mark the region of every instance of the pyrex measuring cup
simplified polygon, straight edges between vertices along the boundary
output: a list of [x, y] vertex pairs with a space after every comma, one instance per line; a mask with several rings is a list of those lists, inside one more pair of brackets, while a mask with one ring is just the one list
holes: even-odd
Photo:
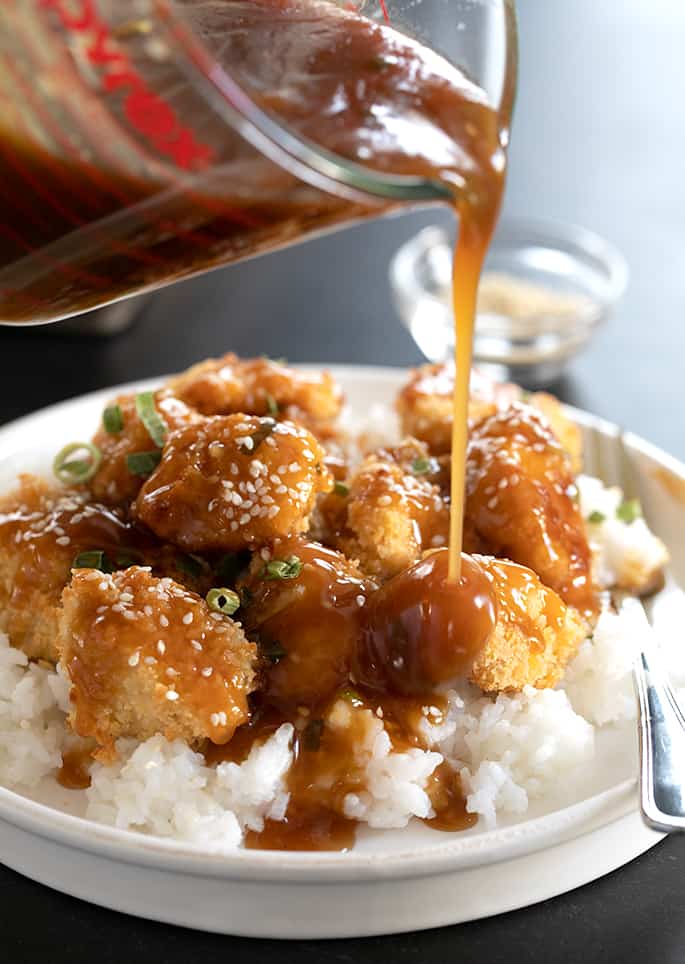
[[[17, 0], [0, 8], [0, 323], [42, 323], [56, 320], [403, 205], [444, 201], [447, 189], [428, 173], [416, 142], [393, 130], [392, 165], [375, 163], [380, 153], [343, 137], [349, 104], [340, 105], [340, 118], [320, 124], [296, 108], [308, 66], [297, 59], [297, 35], [289, 33], [299, 16], [309, 35], [330, 20], [331, 0]], [[438, 71], [458, 63], [499, 108], [503, 145], [510, 114], [515, 74], [515, 30], [512, 0], [368, 0], [364, 14], [435, 50]], [[338, 4], [334, 29], [341, 31], [338, 46], [344, 56], [346, 30], [354, 29], [348, 4]], [[328, 124], [326, 138], [317, 129]]]

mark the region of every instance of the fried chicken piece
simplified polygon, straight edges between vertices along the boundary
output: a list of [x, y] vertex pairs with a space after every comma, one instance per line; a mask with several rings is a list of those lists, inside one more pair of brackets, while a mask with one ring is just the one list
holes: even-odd
[[56, 642], [58, 611], [62, 591], [69, 581], [74, 562], [111, 569], [125, 568], [134, 563], [150, 565], [158, 576], [169, 575], [187, 587], [203, 594], [213, 585], [211, 564], [198, 557], [189, 557], [171, 545], [159, 542], [153, 534], [132, 522], [120, 508], [112, 508], [93, 501], [85, 489], [69, 490], [54, 487], [33, 475], [20, 476], [20, 487], [0, 501], [0, 630], [7, 632], [14, 646], [23, 650], [31, 658], [57, 662]]
[[171, 434], [164, 447], [160, 463], [143, 485], [135, 503], [136, 516], [160, 537], [193, 552], [214, 550], [233, 551], [266, 544], [277, 538], [306, 530], [316, 496], [331, 489], [333, 479], [324, 464], [325, 453], [314, 437], [305, 429], [290, 422], [240, 414], [212, 417]]
[[[454, 387], [454, 366], [450, 363], [424, 365], [413, 371], [409, 381], [401, 391], [396, 402], [403, 432], [426, 442], [435, 455], [447, 454], [451, 449], [452, 415], [452, 399]], [[520, 387], [512, 383], [499, 383], [475, 369], [471, 372], [468, 418], [474, 424], [484, 418], [508, 407], [516, 401], [525, 403], [544, 415], [557, 438], [571, 457], [574, 471], [579, 472], [582, 464], [582, 438], [580, 430], [565, 414], [559, 400], [546, 393], [526, 394]]]
[[58, 612], [62, 590], [69, 580], [74, 559], [84, 550], [106, 551], [115, 565], [120, 552], [129, 558], [132, 545], [141, 548], [141, 537], [125, 519], [121, 512], [90, 501], [88, 492], [57, 489], [35, 476], [23, 475], [18, 488], [0, 501], [0, 629], [7, 632], [13, 645], [23, 650], [30, 658], [57, 661], [55, 644]]
[[518, 691], [528, 684], [538, 688], [551, 688], [559, 682], [569, 661], [574, 657], [587, 632], [587, 627], [575, 609], [566, 605], [554, 591], [543, 584], [533, 571], [510, 561], [481, 556], [473, 556], [484, 572], [494, 591], [497, 616], [495, 629], [471, 670], [470, 680], [485, 692]]
[[[396, 398], [396, 407], [399, 414], [403, 433], [425, 442], [433, 454], [438, 455], [449, 453], [451, 449], [454, 381], [454, 365], [450, 363], [426, 364], [413, 370], [409, 380]], [[475, 369], [471, 372], [469, 411], [469, 419], [474, 422], [519, 398], [520, 390], [516, 385], [495, 382]]]
[[430, 480], [440, 478], [441, 468], [437, 460], [431, 457], [425, 444], [410, 438], [393, 448], [380, 449], [365, 458], [346, 484], [347, 494], [334, 491], [319, 508], [325, 538], [350, 557], [358, 560], [363, 571], [380, 579], [387, 579], [417, 560], [423, 550], [445, 545], [449, 529], [449, 509], [438, 484]]
[[489, 554], [511, 559], [534, 570], [545, 585], [554, 589], [565, 601], [590, 617], [597, 612], [597, 600], [591, 572], [591, 556], [583, 520], [576, 499], [577, 493], [569, 459], [543, 417], [526, 406], [516, 404], [482, 420], [473, 429], [468, 443], [465, 516], [468, 521], [466, 532], [477, 535], [479, 545], [464, 544], [467, 552], [487, 545]]
[[250, 601], [240, 613], [249, 635], [258, 634], [266, 668], [264, 686], [267, 700], [281, 709], [317, 706], [329, 698], [347, 681], [350, 663], [358, 635], [359, 615], [374, 584], [364, 577], [357, 565], [338, 552], [300, 536], [275, 542], [268, 552], [264, 551], [254, 554], [248, 575], [241, 587], [241, 595]]
[[534, 572], [511, 562], [490, 557], [462, 555], [459, 580], [449, 579], [448, 549], [440, 549], [428, 554], [370, 595], [362, 616], [362, 627], [353, 667], [353, 677], [368, 688], [405, 696], [424, 696], [466, 677], [485, 691], [519, 690], [527, 685], [542, 687], [554, 686], [585, 636], [587, 628], [573, 608], [567, 607], [555, 592], [542, 584]]
[[239, 624], [223, 614], [212, 612], [203, 599], [168, 578], [155, 578], [147, 568], [133, 567], [110, 575], [87, 569], [75, 571], [71, 585], [64, 590], [58, 641], [61, 664], [72, 682], [70, 724], [79, 736], [95, 738], [99, 747], [98, 757], [106, 761], [116, 756], [115, 742], [120, 736], [144, 740], [156, 734], [195, 745], [206, 739], [219, 744], [229, 742], [236, 728], [249, 718], [247, 698], [255, 684], [256, 647], [246, 638]]
[[[118, 431], [108, 431], [102, 423], [92, 441], [102, 453], [102, 460], [96, 473], [90, 482], [90, 487], [95, 498], [113, 505], [128, 503], [134, 500], [144, 480], [144, 475], [132, 470], [128, 463], [128, 457], [137, 453], [156, 452], [156, 446], [137, 411], [135, 393], [115, 398], [110, 406], [118, 406], [123, 427]], [[166, 390], [160, 390], [154, 395], [155, 408], [169, 432], [199, 420], [199, 416], [182, 401], [172, 395]]]
[[174, 378], [168, 383], [171, 390], [190, 406], [205, 415], [225, 415], [239, 413], [276, 416], [301, 423], [316, 433], [324, 429], [339, 413], [343, 399], [342, 391], [329, 372], [304, 372], [266, 358], [241, 360], [232, 352], [218, 359], [209, 359], [194, 366]]
[[579, 426], [567, 417], [559, 400], [553, 395], [543, 392], [537, 392], [529, 395], [525, 402], [546, 418], [553, 433], [570, 458], [572, 470], [576, 474], [582, 470], [582, 434]]

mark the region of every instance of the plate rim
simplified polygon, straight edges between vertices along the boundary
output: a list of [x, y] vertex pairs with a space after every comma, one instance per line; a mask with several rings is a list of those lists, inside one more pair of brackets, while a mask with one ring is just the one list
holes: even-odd
[[[315, 853], [238, 850], [234, 853], [212, 853], [187, 843], [105, 825], [34, 800], [0, 785], [0, 818], [21, 829], [53, 841], [120, 862], [191, 875], [255, 881], [327, 881], [403, 879], [451, 873], [456, 870], [496, 863], [537, 852], [556, 843], [570, 841], [625, 818], [637, 805], [637, 776], [571, 805], [533, 819], [470, 836], [448, 835], [444, 844], [428, 844], [423, 852], [415, 846], [383, 854], [319, 852]], [[92, 405], [126, 391], [154, 388], [170, 376], [161, 375], [106, 387], [62, 400], [0, 426], [0, 464], [5, 446], [12, 445], [39, 422], [81, 405]], [[599, 430], [603, 434], [622, 434], [627, 446], [652, 459], [685, 481], [685, 463], [634, 433], [622, 431], [614, 422], [567, 404], [563, 408], [582, 426]], [[298, 369], [321, 371], [322, 367], [341, 378], [395, 384], [408, 370], [408, 366], [325, 365], [310, 363], [294, 365]], [[654, 844], [664, 835], [655, 835]]]

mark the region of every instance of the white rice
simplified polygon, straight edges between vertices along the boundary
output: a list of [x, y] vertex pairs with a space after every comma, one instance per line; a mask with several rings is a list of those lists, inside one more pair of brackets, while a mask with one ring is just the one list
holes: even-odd
[[[427, 717], [422, 725], [428, 748], [396, 753], [378, 716], [338, 701], [326, 724], [349, 726], [351, 713], [363, 713], [363, 736], [355, 748], [355, 764], [363, 775], [366, 790], [345, 797], [344, 814], [377, 829], [404, 827], [412, 818], [433, 816], [425, 784], [444, 758], [460, 773], [469, 811], [480, 815], [480, 827], [493, 828], [499, 818], [523, 818], [533, 800], [545, 799], [561, 783], [570, 790], [580, 786], [594, 755], [597, 729], [622, 723], [636, 715], [631, 671], [633, 656], [645, 627], [627, 615], [604, 612], [591, 639], [584, 642], [558, 690], [525, 689], [522, 693], [491, 698], [465, 683], [448, 694], [448, 716], [437, 726]], [[261, 830], [265, 819], [282, 820], [288, 805], [286, 778], [292, 759], [292, 725], [284, 724], [263, 745], [254, 748], [244, 762], [207, 767], [202, 756], [182, 744], [157, 736], [142, 743], [119, 741], [117, 764], [93, 766], [91, 787], [85, 792], [86, 816], [101, 823], [176, 839], [207, 851], [226, 853], [240, 846], [246, 829]], [[0, 633], [0, 784], [27, 792], [55, 776], [64, 746], [70, 744], [64, 718], [68, 708], [68, 683], [57, 671], [28, 662]], [[593, 527], [592, 536], [600, 569], [607, 584], [620, 575], [626, 554], [657, 562], [660, 544], [640, 519], [628, 526], [614, 518], [621, 491], [605, 489], [599, 481], [583, 476], [580, 487], [582, 512], [602, 511], [607, 521]], [[677, 685], [685, 685], [685, 660], [670, 628], [682, 623], [685, 595], [672, 592], [672, 602], [655, 613], [655, 628]]]
[[595, 576], [599, 585], [603, 587], [619, 586], [629, 588], [646, 584], [668, 561], [668, 553], [663, 543], [648, 528], [644, 519], [640, 516], [628, 524], [617, 517], [617, 511], [623, 500], [623, 491], [618, 487], [606, 487], [599, 479], [580, 474], [577, 479], [582, 516], [588, 521], [594, 512], [602, 516], [602, 521], [588, 524], [588, 533], [593, 555]]

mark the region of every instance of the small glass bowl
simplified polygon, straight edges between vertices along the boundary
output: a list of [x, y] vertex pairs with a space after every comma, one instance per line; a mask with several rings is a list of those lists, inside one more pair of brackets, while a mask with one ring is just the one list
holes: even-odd
[[[474, 362], [499, 377], [511, 378], [528, 387], [538, 387], [558, 379], [570, 358], [586, 345], [598, 324], [605, 320], [627, 286], [628, 268], [622, 255], [608, 242], [587, 229], [563, 223], [524, 219], [505, 219], [499, 224], [489, 252], [481, 281], [474, 347]], [[452, 244], [445, 230], [429, 226], [400, 248], [390, 264], [390, 280], [398, 313], [422, 352], [430, 361], [443, 361], [453, 355], [454, 331], [451, 298]]]

